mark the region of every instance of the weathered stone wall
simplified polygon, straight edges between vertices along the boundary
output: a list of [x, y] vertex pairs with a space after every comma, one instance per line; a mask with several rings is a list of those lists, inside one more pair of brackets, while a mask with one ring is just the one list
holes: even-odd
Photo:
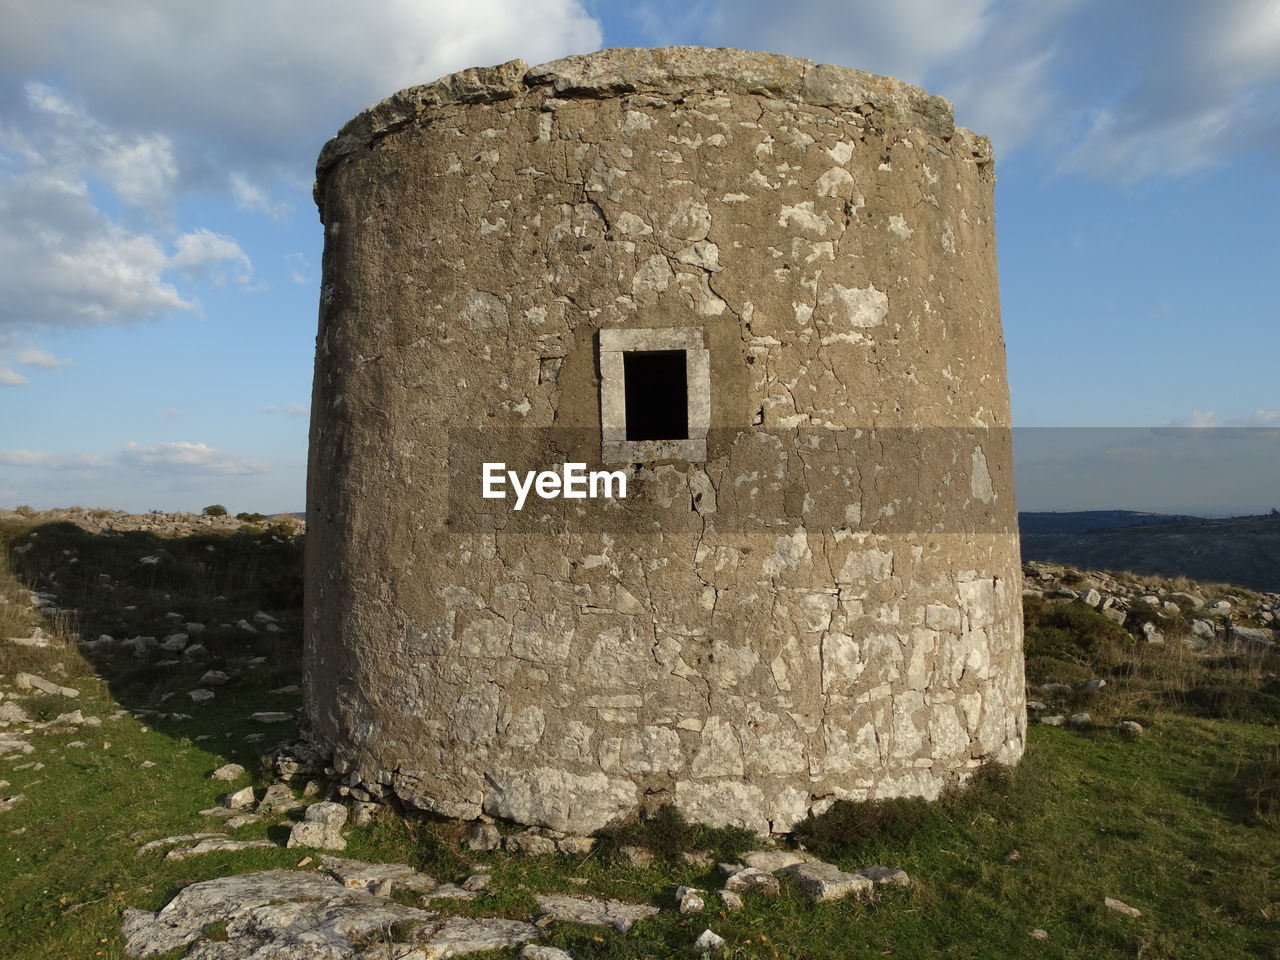
[[[308, 495], [307, 672], [310, 736], [333, 751], [352, 785], [451, 816], [496, 815], [564, 830], [592, 831], [641, 807], [672, 801], [695, 820], [782, 832], [839, 797], [930, 796], [986, 761], [1016, 761], [1024, 740], [1019, 564], [992, 219], [992, 157], [986, 140], [953, 125], [949, 103], [891, 79], [762, 53], [680, 48], [608, 51], [531, 68], [518, 61], [406, 90], [354, 119], [322, 152], [316, 192], [326, 235]], [[627, 501], [532, 501], [522, 512], [479, 496], [479, 460], [502, 459], [524, 471], [573, 460], [601, 467], [599, 331], [692, 327], [710, 354], [710, 416], [706, 460], [630, 464]]]

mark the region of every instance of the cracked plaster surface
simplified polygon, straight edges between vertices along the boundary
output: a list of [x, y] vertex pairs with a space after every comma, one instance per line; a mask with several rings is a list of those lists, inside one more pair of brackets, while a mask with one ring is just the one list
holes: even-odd
[[[1009, 411], [995, 272], [991, 155], [987, 141], [951, 124], [947, 102], [890, 79], [768, 55], [677, 48], [672, 51], [610, 51], [529, 69], [518, 61], [408, 90], [360, 115], [322, 153], [317, 190], [326, 237], [309, 489], [307, 684], [311, 735], [335, 750], [352, 782], [452, 817], [488, 813], [568, 831], [592, 832], [640, 806], [672, 801], [693, 819], [779, 833], [838, 799], [936, 793], [985, 762], [1020, 757], [1024, 736], [1019, 567], [1008, 439]], [[459, 493], [472, 479], [456, 440], [511, 430], [525, 470], [600, 459], [599, 331], [699, 327], [710, 358], [711, 399], [706, 461], [633, 464], [626, 505], [586, 503], [573, 515], [530, 512], [525, 527]]]

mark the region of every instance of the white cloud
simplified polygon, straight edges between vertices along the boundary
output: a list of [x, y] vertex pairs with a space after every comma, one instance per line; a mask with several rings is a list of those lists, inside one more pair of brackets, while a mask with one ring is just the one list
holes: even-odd
[[1188, 415], [1171, 420], [1167, 425], [1173, 427], [1202, 428], [1280, 428], [1280, 409], [1259, 409], [1243, 415], [1225, 418], [1212, 411], [1194, 411]]
[[273, 203], [267, 191], [253, 183], [242, 173], [232, 173], [228, 180], [237, 209], [264, 214], [274, 220], [283, 221], [289, 213], [289, 205], [284, 203]]
[[306, 284], [312, 282], [311, 264], [303, 254], [295, 252], [286, 255], [284, 259], [289, 278], [295, 284]]
[[[1252, 148], [1274, 149], [1280, 138], [1280, 117], [1274, 107], [1280, 92], [1280, 9], [1273, 0], [1218, 0], [1210, 5], [1197, 0], [1172, 0], [1163, 5], [1159, 19], [1140, 18], [1142, 33], [1132, 36], [1129, 53], [1130, 75], [1116, 84], [1111, 95], [1091, 105], [1080, 142], [1062, 160], [1062, 169], [1078, 174], [1130, 182], [1154, 175], [1180, 176], [1201, 171]], [[1105, 11], [1131, 30], [1132, 21], [1110, 8]], [[1108, 22], [1097, 24], [1105, 32]]]
[[[452, 70], [524, 56], [532, 62], [598, 47], [601, 29], [577, 0], [478, 0], [464, 5], [438, 0], [368, 0], [357, 13], [340, 0], [243, 0], [191, 5], [158, 0], [123, 0], [124, 5], [69, 0], [9, 10], [0, 37], [0, 90], [21, 88], [24, 97], [0, 97], [0, 289], [5, 290], [0, 327], [110, 323], [149, 318], [197, 307], [191, 290], [175, 283], [172, 271], [257, 291], [248, 256], [235, 240], [209, 230], [185, 229], [172, 248], [177, 201], [191, 190], [225, 190], [238, 208], [286, 218], [291, 203], [276, 196], [279, 190], [303, 202], [318, 148], [353, 114], [403, 87], [429, 81]], [[293, 282], [310, 282], [305, 263], [288, 264]]]
[[21, 374], [6, 366], [0, 365], [0, 386], [17, 386], [26, 384], [29, 382], [27, 378]]
[[125, 443], [120, 460], [126, 465], [149, 470], [226, 475], [260, 473], [266, 472], [270, 469], [266, 464], [245, 460], [228, 453], [214, 449], [203, 443], [179, 442], [159, 442], [144, 446], [133, 442]]
[[1211, 411], [1194, 411], [1189, 414], [1181, 417], [1175, 418], [1167, 424], [1172, 427], [1197, 428], [1210, 428], [1219, 427], [1223, 425], [1217, 414]]
[[263, 407], [261, 413], [270, 414], [283, 413], [287, 415], [296, 416], [308, 415], [310, 411], [309, 406], [303, 404], [293, 403], [289, 403], [282, 406], [271, 405]]
[[189, 170], [202, 169], [211, 182], [225, 182], [225, 171], [236, 170], [253, 177], [312, 162], [322, 142], [356, 112], [406, 86], [430, 81], [450, 71], [522, 57], [532, 62], [597, 48], [601, 40], [600, 27], [576, 0], [368, 0], [357, 10], [342, 0], [223, 0], [217, 3], [188, 4], [159, 0], [129, 0], [114, 4], [73, 0], [10, 12], [0, 36], [0, 73], [23, 80], [54, 66], [72, 89], [83, 91], [91, 111], [125, 130], [163, 130], [174, 138]]
[[181, 410], [181, 409], [169, 407], [170, 408], [164, 408], [161, 412], [163, 417], [171, 419], [176, 419], [185, 416], [185, 411]]
[[224, 284], [226, 273], [221, 269], [225, 264], [232, 269], [234, 281], [243, 285], [252, 279], [252, 266], [248, 257], [234, 239], [203, 228], [179, 236], [175, 242], [176, 252], [167, 260], [168, 268], [180, 270], [194, 277], [201, 277], [211, 273], [217, 286]]
[[129, 133], [108, 127], [55, 89], [45, 84], [29, 82], [24, 85], [27, 105], [37, 118], [35, 142], [28, 142], [25, 154], [29, 162], [50, 167], [65, 175], [76, 178], [83, 172], [104, 181], [122, 203], [145, 211], [158, 221], [167, 221], [178, 171], [171, 138], [153, 130]]
[[92, 469], [110, 466], [112, 461], [100, 456], [84, 454], [66, 454], [31, 451], [22, 449], [0, 451], [0, 464], [18, 467], [53, 470]]
[[13, 363], [47, 369], [55, 369], [74, 364], [70, 359], [59, 358], [48, 352], [38, 348], [24, 348], [13, 355]]
[[892, 75], [954, 100], [957, 121], [993, 138], [1000, 159], [1019, 146], [1035, 146], [1051, 156], [1060, 171], [1121, 182], [1194, 173], [1248, 150], [1274, 151], [1280, 142], [1280, 6], [1273, 0], [1165, 0], [1158, 12], [1106, 0], [904, 0], [889, 3], [860, 0], [804, 0], [786, 5], [762, 0], [650, 0], [633, 7], [629, 18], [657, 42], [700, 42], [772, 51]]

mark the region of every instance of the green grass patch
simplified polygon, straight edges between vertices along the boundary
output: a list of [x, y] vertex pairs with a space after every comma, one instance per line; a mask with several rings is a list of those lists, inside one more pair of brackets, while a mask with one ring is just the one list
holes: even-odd
[[[452, 883], [479, 872], [492, 874], [491, 892], [471, 902], [434, 901], [430, 909], [456, 914], [532, 918], [537, 893], [594, 894], [663, 906], [663, 912], [623, 935], [608, 929], [552, 924], [545, 939], [582, 960], [693, 957], [691, 944], [706, 926], [728, 939], [727, 958], [835, 960], [864, 956], [988, 958], [1142, 958], [1152, 960], [1280, 957], [1280, 718], [1274, 653], [1204, 657], [1175, 644], [1146, 646], [1080, 603], [1028, 603], [1028, 656], [1044, 669], [1036, 681], [1107, 677], [1103, 691], [1076, 694], [1072, 705], [1091, 711], [1099, 727], [1088, 731], [1032, 725], [1026, 758], [1012, 770], [993, 770], [933, 803], [910, 799], [838, 804], [802, 826], [794, 841], [847, 869], [876, 864], [903, 867], [914, 881], [866, 903], [811, 904], [786, 884], [776, 901], [749, 894], [742, 912], [725, 913], [712, 894], [705, 914], [683, 919], [672, 908], [677, 885], [717, 889], [716, 868], [685, 853], [708, 851], [712, 860], [732, 860], [753, 842], [742, 833], [691, 826], [667, 808], [610, 832], [589, 855], [532, 857], [467, 850], [459, 823], [387, 813], [363, 828], [347, 827], [349, 858], [405, 863]], [[207, 777], [225, 761], [243, 764], [259, 788], [268, 784], [267, 755], [293, 728], [252, 725], [247, 714], [261, 709], [299, 710], [299, 697], [268, 692], [299, 680], [301, 543], [270, 532], [163, 540], [147, 535], [89, 535], [63, 524], [36, 528], [11, 525], [0, 534], [0, 563], [9, 561], [27, 586], [53, 593], [84, 636], [162, 636], [202, 621], [207, 659], [164, 667], [125, 651], [83, 657], [66, 641], [45, 649], [0, 644], [0, 674], [26, 669], [82, 690], [79, 699], [25, 697], [23, 708], [47, 718], [75, 708], [104, 720], [99, 728], [31, 735], [34, 754], [0, 762], [3, 793], [27, 797], [0, 817], [0, 939], [6, 959], [123, 958], [120, 918], [126, 908], [158, 909], [188, 883], [228, 874], [271, 868], [318, 869], [317, 854], [280, 847], [168, 862], [160, 852], [136, 856], [138, 845], [163, 836], [223, 829], [222, 822], [198, 815], [229, 789]], [[68, 629], [13, 601], [0, 607], [5, 637], [40, 624], [57, 639]], [[208, 704], [194, 704], [186, 694], [210, 666], [234, 676]], [[279, 619], [280, 633], [249, 633], [235, 624], [260, 609]], [[243, 840], [280, 837], [282, 815], [231, 832]], [[617, 855], [626, 844], [646, 847], [658, 856], [650, 868], [633, 867]], [[1122, 740], [1109, 725], [1121, 718], [1138, 719], [1147, 729], [1140, 741]], [[1107, 895], [1143, 911], [1136, 920], [1104, 908]], [[0, 569], [0, 596], [25, 596], [9, 573]], [[206, 932], [214, 941], [227, 934], [216, 922]]]

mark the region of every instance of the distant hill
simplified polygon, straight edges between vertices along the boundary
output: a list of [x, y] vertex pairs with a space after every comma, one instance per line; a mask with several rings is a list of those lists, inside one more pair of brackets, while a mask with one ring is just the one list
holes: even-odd
[[1123, 510], [1101, 511], [1047, 512], [1023, 512], [1018, 515], [1022, 535], [1034, 534], [1067, 533], [1111, 528], [1136, 526], [1154, 523], [1176, 522], [1203, 519], [1198, 517], [1160, 514]]
[[1200, 581], [1233, 583], [1263, 591], [1280, 591], [1280, 515], [1209, 519], [1186, 517], [1169, 517], [1124, 511], [1095, 511], [1076, 513], [1040, 513], [1020, 515], [1022, 559], [1068, 563], [1081, 568], [1120, 570], [1171, 577], [1182, 575]]

